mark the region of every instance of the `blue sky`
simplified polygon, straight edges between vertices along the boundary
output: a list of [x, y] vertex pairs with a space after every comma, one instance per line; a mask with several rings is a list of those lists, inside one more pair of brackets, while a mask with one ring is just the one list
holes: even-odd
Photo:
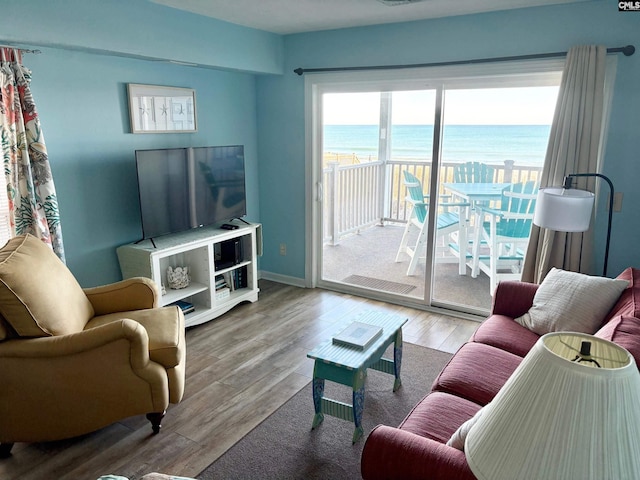
[[[558, 91], [558, 87], [531, 87], [447, 90], [445, 94], [445, 123], [461, 125], [551, 125]], [[323, 111], [325, 124], [346, 125], [354, 125], [377, 124], [379, 115], [379, 92], [367, 93], [333, 93], [324, 95]], [[433, 124], [435, 94], [433, 90], [418, 91], [394, 92], [393, 101], [393, 124]]]

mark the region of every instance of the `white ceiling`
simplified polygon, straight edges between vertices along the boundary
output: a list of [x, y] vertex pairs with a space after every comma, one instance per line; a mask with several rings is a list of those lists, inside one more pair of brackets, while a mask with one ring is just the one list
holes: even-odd
[[390, 6], [379, 0], [149, 0], [155, 3], [241, 25], [280, 34], [287, 34], [417, 20], [538, 6], [581, 2], [586, 0], [417, 0]]

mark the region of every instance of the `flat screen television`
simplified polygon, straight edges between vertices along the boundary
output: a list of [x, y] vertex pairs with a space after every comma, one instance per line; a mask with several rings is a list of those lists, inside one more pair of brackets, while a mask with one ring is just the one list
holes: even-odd
[[219, 146], [140, 150], [135, 151], [143, 236], [145, 239], [205, 226], [222, 223], [246, 215], [246, 201], [244, 155], [244, 148], [240, 145], [234, 146]]

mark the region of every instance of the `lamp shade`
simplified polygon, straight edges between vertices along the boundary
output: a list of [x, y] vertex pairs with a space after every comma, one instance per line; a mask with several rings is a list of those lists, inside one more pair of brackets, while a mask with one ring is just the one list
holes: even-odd
[[[585, 334], [566, 332], [554, 332], [542, 336], [469, 431], [465, 445], [465, 454], [469, 465], [477, 479], [528, 479], [607, 479], [640, 478], [640, 374], [633, 358], [626, 350], [611, 342]], [[589, 361], [574, 361], [584, 341], [591, 342], [591, 359], [596, 359], [602, 368]]]
[[534, 215], [533, 223], [541, 227], [564, 232], [582, 232], [588, 230], [594, 203], [594, 194], [585, 190], [575, 189], [567, 189], [560, 187], [550, 187], [539, 190]]

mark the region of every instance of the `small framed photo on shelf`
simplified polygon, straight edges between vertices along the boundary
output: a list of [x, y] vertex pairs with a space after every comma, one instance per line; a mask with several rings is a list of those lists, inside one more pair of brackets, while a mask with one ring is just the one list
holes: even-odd
[[197, 124], [195, 94], [195, 90], [187, 88], [136, 84], [128, 84], [129, 106], [131, 133], [191, 133], [197, 131]]

